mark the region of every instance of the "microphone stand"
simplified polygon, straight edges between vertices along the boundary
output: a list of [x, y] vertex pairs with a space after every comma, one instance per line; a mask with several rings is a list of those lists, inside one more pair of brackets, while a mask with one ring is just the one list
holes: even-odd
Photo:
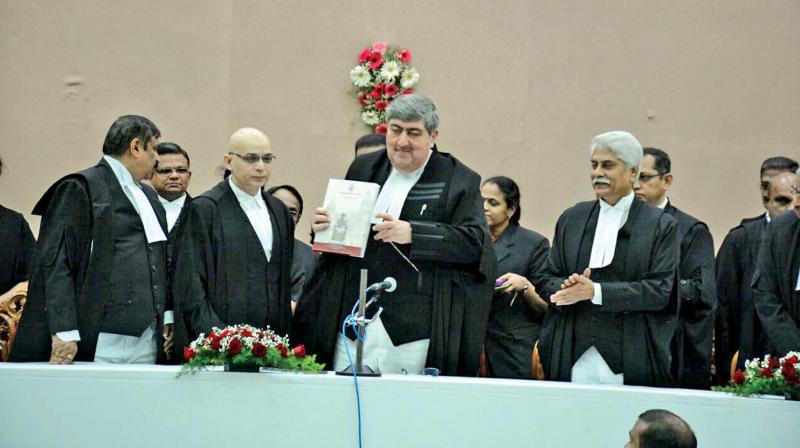
[[[364, 341], [360, 338], [356, 338], [356, 355], [355, 368], [352, 364], [346, 368], [340, 371], [336, 371], [336, 375], [347, 375], [352, 376], [354, 369], [357, 376], [370, 377], [378, 377], [382, 374], [374, 371], [371, 367], [363, 365], [363, 347]], [[358, 330], [358, 335], [363, 333], [368, 322], [365, 316], [367, 303], [366, 299], [367, 291], [367, 279], [368, 269], [360, 269], [359, 303], [358, 311], [355, 318]]]

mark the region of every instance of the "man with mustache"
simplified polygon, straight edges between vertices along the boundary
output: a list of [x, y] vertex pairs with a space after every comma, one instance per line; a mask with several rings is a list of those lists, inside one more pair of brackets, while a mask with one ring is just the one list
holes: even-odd
[[[753, 218], [743, 219], [740, 224], [729, 231], [718, 251], [716, 261], [716, 271], [718, 304], [715, 328], [715, 362], [716, 370], [715, 383], [724, 384], [730, 380], [731, 364], [734, 354], [738, 352], [737, 367], [742, 369], [746, 360], [755, 357], [763, 357], [767, 350], [762, 325], [756, 314], [753, 298], [752, 282], [761, 242], [772, 216], [769, 211], [761, 215]], [[778, 156], [766, 159], [761, 165], [759, 189], [763, 207], [768, 209], [770, 186], [773, 177], [781, 173], [791, 173], [798, 169], [798, 163], [790, 158]]]
[[534, 282], [542, 297], [548, 301], [548, 309], [540, 335], [539, 350], [546, 379], [599, 384], [624, 384], [654, 386], [672, 386], [670, 343], [676, 326], [678, 307], [675, 283], [679, 257], [676, 220], [667, 213], [636, 198], [633, 189], [643, 158], [641, 145], [632, 134], [622, 131], [611, 131], [594, 137], [591, 144], [591, 180], [598, 200], [580, 203], [565, 211], [558, 220], [552, 247], [547, 260]]
[[670, 156], [658, 148], [645, 147], [640, 176], [634, 189], [637, 197], [675, 217], [678, 223], [677, 231], [680, 244], [679, 275], [679, 286], [680, 314], [678, 326], [672, 344], [673, 366], [673, 377], [681, 388], [710, 389], [711, 348], [714, 326], [714, 310], [716, 306], [716, 286], [714, 270], [714, 246], [710, 232], [706, 224], [676, 208], [667, 196], [673, 181]]
[[[150, 177], [150, 183], [158, 194], [159, 201], [165, 209], [168, 229], [167, 258], [167, 270], [169, 279], [174, 275], [175, 261], [175, 249], [185, 223], [191, 198], [187, 191], [191, 179], [190, 160], [188, 153], [177, 144], [169, 142], [161, 142], [158, 148], [159, 160]], [[169, 337], [165, 339], [164, 352], [166, 362], [179, 363], [183, 358], [174, 354], [174, 348], [182, 349], [183, 344], [188, 343], [185, 339], [185, 325], [182, 319], [167, 325], [165, 331]], [[170, 281], [167, 293], [168, 309], [174, 309], [174, 302], [172, 298]], [[175, 326], [179, 327], [177, 333], [181, 340], [174, 341]]]
[[180, 310], [189, 330], [189, 340], [212, 328], [236, 324], [247, 324], [262, 328], [268, 326], [282, 336], [291, 332], [290, 292], [292, 287], [292, 269], [294, 238], [294, 222], [286, 206], [278, 199], [261, 190], [270, 177], [275, 158], [269, 138], [261, 131], [254, 128], [241, 128], [231, 135], [227, 152], [223, 156], [225, 167], [232, 173], [210, 190], [194, 198], [191, 202], [184, 232], [177, 251], [176, 270], [173, 282], [173, 292], [176, 309]]
[[[397, 279], [397, 289], [381, 298], [383, 313], [369, 327], [364, 349], [364, 364], [384, 373], [420, 373], [424, 367], [436, 367], [445, 375], [476, 376], [485, 335], [494, 278], [494, 258], [480, 194], [480, 176], [449, 154], [439, 152], [434, 145], [439, 135], [437, 110], [430, 99], [415, 93], [396, 98], [386, 111], [387, 122], [386, 149], [357, 157], [348, 170], [346, 179], [378, 183], [381, 188], [374, 211], [376, 218], [363, 259], [328, 253], [322, 254], [313, 285], [304, 294], [298, 305], [296, 317], [297, 335], [320, 360], [336, 370], [349, 366], [346, 347], [354, 354], [352, 332], [346, 340], [341, 336], [342, 324], [359, 295], [359, 270], [368, 268], [370, 284], [391, 276]], [[312, 220], [312, 229], [317, 232], [331, 226], [331, 218], [326, 209], [318, 208]]]
[[762, 323], [769, 344], [777, 356], [784, 356], [790, 351], [800, 351], [800, 169], [793, 178], [793, 211], [786, 211], [773, 217], [759, 252], [758, 265], [753, 283], [756, 312]]
[[117, 118], [108, 131], [102, 148], [103, 157], [96, 166], [67, 176], [54, 184], [37, 203], [33, 213], [43, 216], [27, 300], [11, 355], [12, 361], [48, 361], [52, 364], [69, 364], [76, 360], [115, 363], [154, 363], [160, 350], [164, 324], [169, 318], [165, 313], [166, 291], [166, 221], [164, 211], [152, 189], [139, 183], [149, 177], [157, 161], [160, 132], [153, 122], [143, 116], [128, 115]]

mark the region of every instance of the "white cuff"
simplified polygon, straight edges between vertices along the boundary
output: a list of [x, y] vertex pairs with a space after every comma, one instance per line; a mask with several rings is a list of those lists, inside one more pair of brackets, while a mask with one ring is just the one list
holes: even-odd
[[71, 342], [75, 341], [76, 342], [81, 340], [79, 330], [75, 329], [77, 330], [73, 330], [57, 332], [56, 335], [58, 338], [65, 342]]
[[591, 300], [592, 303], [596, 305], [602, 305], [602, 291], [601, 286], [598, 282], [593, 284], [594, 288], [594, 295], [592, 299]]
[[170, 324], [174, 324], [174, 311], [170, 310], [164, 312], [164, 325]]

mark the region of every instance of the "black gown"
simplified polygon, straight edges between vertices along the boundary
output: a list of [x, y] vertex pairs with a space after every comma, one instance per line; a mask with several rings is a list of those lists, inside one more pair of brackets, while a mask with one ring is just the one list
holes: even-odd
[[[311, 353], [317, 354], [318, 360], [331, 366], [343, 319], [358, 297], [359, 269], [369, 269], [369, 282], [379, 281], [388, 276], [396, 277], [398, 283], [397, 290], [381, 298], [384, 309], [381, 319], [395, 346], [430, 337], [430, 343], [425, 366], [438, 368], [445, 375], [475, 376], [478, 371], [495, 276], [495, 261], [488, 230], [483, 213], [479, 176], [450, 155], [434, 150], [421, 177], [408, 194], [399, 219], [410, 222], [413, 236], [411, 244], [397, 246], [421, 271], [416, 273], [389, 244], [374, 240], [371, 233], [364, 259], [326, 253], [322, 254], [312, 282], [299, 302], [295, 318], [296, 340], [304, 342]], [[346, 179], [384, 184], [390, 173], [391, 165], [385, 151], [360, 156], [351, 164]]]
[[680, 387], [698, 389], [710, 389], [710, 371], [715, 308], [717, 303], [714, 263], [714, 249], [712, 237], [706, 224], [679, 210], [669, 203], [664, 211], [675, 217], [678, 223], [678, 239], [680, 243], [679, 281], [680, 315], [679, 323], [672, 343], [673, 365], [673, 376]]
[[730, 378], [730, 364], [734, 354], [739, 351], [737, 368], [743, 368], [745, 360], [760, 357], [770, 351], [767, 345], [761, 323], [756, 313], [751, 284], [756, 268], [759, 249], [767, 227], [765, 215], [754, 218], [743, 219], [739, 226], [730, 230], [719, 249], [716, 260], [717, 295], [718, 301], [715, 328], [715, 359], [716, 371], [715, 382], [719, 384], [727, 383]]
[[[520, 291], [514, 300], [514, 294], [497, 294], [492, 301], [485, 347], [490, 376], [503, 378], [532, 379], [531, 359], [533, 348], [538, 338], [544, 315], [534, 313]], [[545, 262], [549, 248], [549, 241], [538, 233], [521, 227], [517, 224], [510, 224], [494, 244], [497, 261], [497, 272], [500, 276], [510, 271], [531, 280]]]
[[0, 205], [0, 294], [3, 294], [19, 283], [29, 279], [32, 258], [35, 245], [35, 240], [30, 228], [21, 214]]
[[800, 269], [800, 220], [792, 209], [775, 217], [769, 226], [761, 248], [758, 260], [758, 268], [753, 281], [756, 310], [774, 354], [783, 357], [790, 351], [800, 351], [800, 291], [796, 291], [798, 284], [798, 273]]
[[[592, 278], [602, 285], [603, 304], [598, 307], [587, 301], [559, 308], [547, 299], [558, 290], [566, 277], [574, 273], [583, 273], [589, 261], [600, 207], [598, 201], [580, 203], [564, 212], [558, 220], [552, 246], [545, 264], [537, 274], [534, 283], [539, 293], [549, 303], [539, 340], [539, 351], [546, 379], [570, 382], [573, 365], [584, 352], [577, 341], [597, 338], [598, 350], [615, 373], [624, 373], [624, 384], [672, 387], [670, 344], [677, 324], [678, 304], [676, 288], [679, 253], [676, 219], [634, 197], [626, 223], [619, 231], [615, 255], [611, 265], [592, 271]], [[594, 324], [595, 320], [614, 321], [613, 328], [595, 324], [591, 335], [586, 327]], [[617, 363], [606, 357], [600, 345], [616, 350]], [[607, 271], [614, 275], [603, 275]]]
[[[284, 204], [272, 196], [261, 192], [269, 212], [273, 235], [272, 255], [268, 262], [261, 244], [247, 216], [241, 207], [226, 179], [213, 188], [192, 200], [178, 248], [172, 288], [176, 311], [186, 322], [188, 333], [187, 338], [190, 342], [200, 333], [208, 333], [212, 328], [238, 324], [247, 324], [261, 328], [268, 326], [280, 335], [291, 333], [291, 310], [290, 301], [294, 224]], [[184, 345], [187, 341], [181, 337], [179, 342]]]

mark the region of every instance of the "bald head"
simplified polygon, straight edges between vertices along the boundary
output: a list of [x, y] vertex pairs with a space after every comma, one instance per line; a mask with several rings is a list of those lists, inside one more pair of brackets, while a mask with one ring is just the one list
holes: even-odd
[[797, 178], [796, 174], [789, 172], [782, 172], [772, 177], [770, 181], [769, 195], [766, 207], [770, 217], [773, 218], [784, 211], [788, 209], [793, 205], [796, 193], [795, 183]]
[[231, 134], [228, 151], [224, 158], [225, 166], [231, 173], [231, 178], [238, 188], [254, 196], [259, 193], [270, 177], [274, 157], [269, 139], [262, 131], [254, 128], [242, 128]]
[[255, 128], [246, 127], [237, 130], [230, 136], [228, 147], [229, 151], [238, 153], [245, 154], [249, 148], [256, 147], [265, 147], [269, 149], [271, 146], [269, 139], [263, 132]]

